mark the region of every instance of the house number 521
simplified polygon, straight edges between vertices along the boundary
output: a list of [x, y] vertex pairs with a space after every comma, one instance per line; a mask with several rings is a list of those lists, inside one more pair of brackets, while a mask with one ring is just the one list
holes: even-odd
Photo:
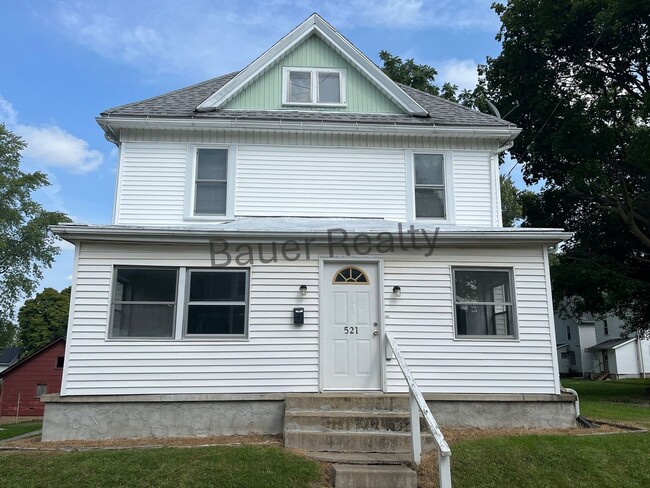
[[358, 334], [358, 327], [354, 327], [353, 326], [349, 327], [344, 327], [344, 334]]

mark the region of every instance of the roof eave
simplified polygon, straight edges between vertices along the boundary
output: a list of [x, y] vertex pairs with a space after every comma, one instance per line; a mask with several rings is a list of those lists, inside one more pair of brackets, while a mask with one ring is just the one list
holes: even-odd
[[369, 123], [347, 122], [264, 120], [243, 119], [235, 117], [231, 118], [207, 119], [203, 118], [179, 117], [100, 116], [95, 119], [105, 132], [113, 134], [120, 129], [184, 130], [193, 129], [238, 130], [266, 130], [276, 132], [313, 132], [311, 131], [338, 133], [401, 134], [437, 135], [449, 137], [492, 138], [512, 140], [521, 132], [520, 128], [511, 125], [505, 126], [471, 126], [449, 125], [425, 125], [390, 123]]

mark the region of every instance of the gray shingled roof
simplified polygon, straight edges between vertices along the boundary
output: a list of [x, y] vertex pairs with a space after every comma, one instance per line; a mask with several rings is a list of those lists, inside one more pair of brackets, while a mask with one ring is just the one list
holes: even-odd
[[364, 123], [379, 123], [425, 125], [478, 126], [491, 126], [501, 127], [511, 125], [509, 122], [468, 108], [441, 98], [400, 84], [401, 88], [429, 113], [430, 117], [418, 117], [405, 114], [355, 114], [343, 112], [326, 113], [320, 112], [293, 111], [218, 110], [211, 112], [197, 112], [195, 108], [239, 73], [234, 72], [229, 74], [145, 100], [108, 109], [101, 113], [101, 117], [146, 117], [179, 118], [225, 119], [289, 120]]
[[600, 343], [593, 346], [587, 349], [592, 351], [597, 350], [606, 350], [613, 349], [628, 342], [635, 340], [632, 338], [619, 338], [617, 339], [611, 339]]
[[13, 364], [12, 363], [17, 360], [23, 349], [19, 347], [8, 347], [0, 352], [0, 364], [5, 365]]

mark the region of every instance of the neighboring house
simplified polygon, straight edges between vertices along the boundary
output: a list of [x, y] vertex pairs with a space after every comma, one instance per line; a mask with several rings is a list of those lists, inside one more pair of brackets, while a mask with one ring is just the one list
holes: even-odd
[[626, 333], [623, 327], [623, 321], [617, 317], [613, 316], [598, 319], [588, 315], [583, 316], [580, 320], [559, 314], [555, 315], [555, 323], [560, 374], [568, 376], [601, 377], [619, 378], [650, 377], [650, 340], [637, 338]]
[[443, 425], [574, 425], [573, 396], [560, 394], [548, 261], [549, 247], [571, 236], [559, 229], [501, 228], [498, 154], [510, 147], [520, 130], [509, 122], [395, 83], [319, 16], [313, 15], [243, 70], [156, 97], [104, 111], [97, 120], [109, 140], [120, 148], [113, 223], [109, 225], [62, 224], [53, 230], [76, 247], [65, 370], [60, 396], [47, 396], [44, 439], [281, 432], [286, 394], [404, 394], [408, 388], [396, 360], [388, 353], [386, 333], [393, 335], [417, 381]]
[[2, 385], [0, 396], [0, 416], [17, 416], [21, 417], [34, 416], [43, 416], [44, 405], [41, 401], [41, 396], [50, 393], [60, 393], [64, 362], [65, 348], [65, 339], [60, 338], [32, 354], [19, 360], [0, 374], [0, 381]]
[[19, 360], [22, 348], [18, 347], [8, 347], [0, 352], [0, 373]]

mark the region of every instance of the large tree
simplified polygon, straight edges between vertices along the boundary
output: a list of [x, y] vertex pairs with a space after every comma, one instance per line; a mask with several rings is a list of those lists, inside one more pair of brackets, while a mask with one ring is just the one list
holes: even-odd
[[29, 354], [45, 346], [57, 338], [66, 336], [71, 292], [71, 288], [67, 287], [60, 292], [52, 288], [46, 288], [32, 299], [27, 300], [20, 309], [18, 315], [19, 328], [18, 333], [19, 344], [25, 349], [25, 353]]
[[27, 173], [20, 170], [20, 153], [26, 146], [22, 139], [6, 129], [5, 124], [0, 124], [0, 320], [10, 321], [14, 315], [14, 310], [18, 302], [23, 298], [31, 295], [42, 278], [42, 268], [50, 267], [59, 251], [55, 237], [49, 230], [49, 225], [69, 221], [63, 213], [46, 211], [32, 199], [32, 193], [49, 184], [46, 175], [40, 172]]
[[563, 227], [576, 233], [563, 248], [552, 274], [556, 298], [572, 297], [572, 312], [613, 313], [626, 318], [629, 330], [646, 331], [650, 328], [650, 123], [650, 2], [632, 2], [625, 0], [511, 0], [506, 4], [493, 5], [503, 24], [497, 38], [503, 45], [499, 57], [489, 58], [483, 73], [485, 86], [500, 107], [511, 107], [518, 102], [519, 106], [508, 118], [523, 129], [510, 152], [522, 166], [527, 183], [545, 181], [545, 186], [539, 196], [528, 195], [524, 203], [527, 226]]

